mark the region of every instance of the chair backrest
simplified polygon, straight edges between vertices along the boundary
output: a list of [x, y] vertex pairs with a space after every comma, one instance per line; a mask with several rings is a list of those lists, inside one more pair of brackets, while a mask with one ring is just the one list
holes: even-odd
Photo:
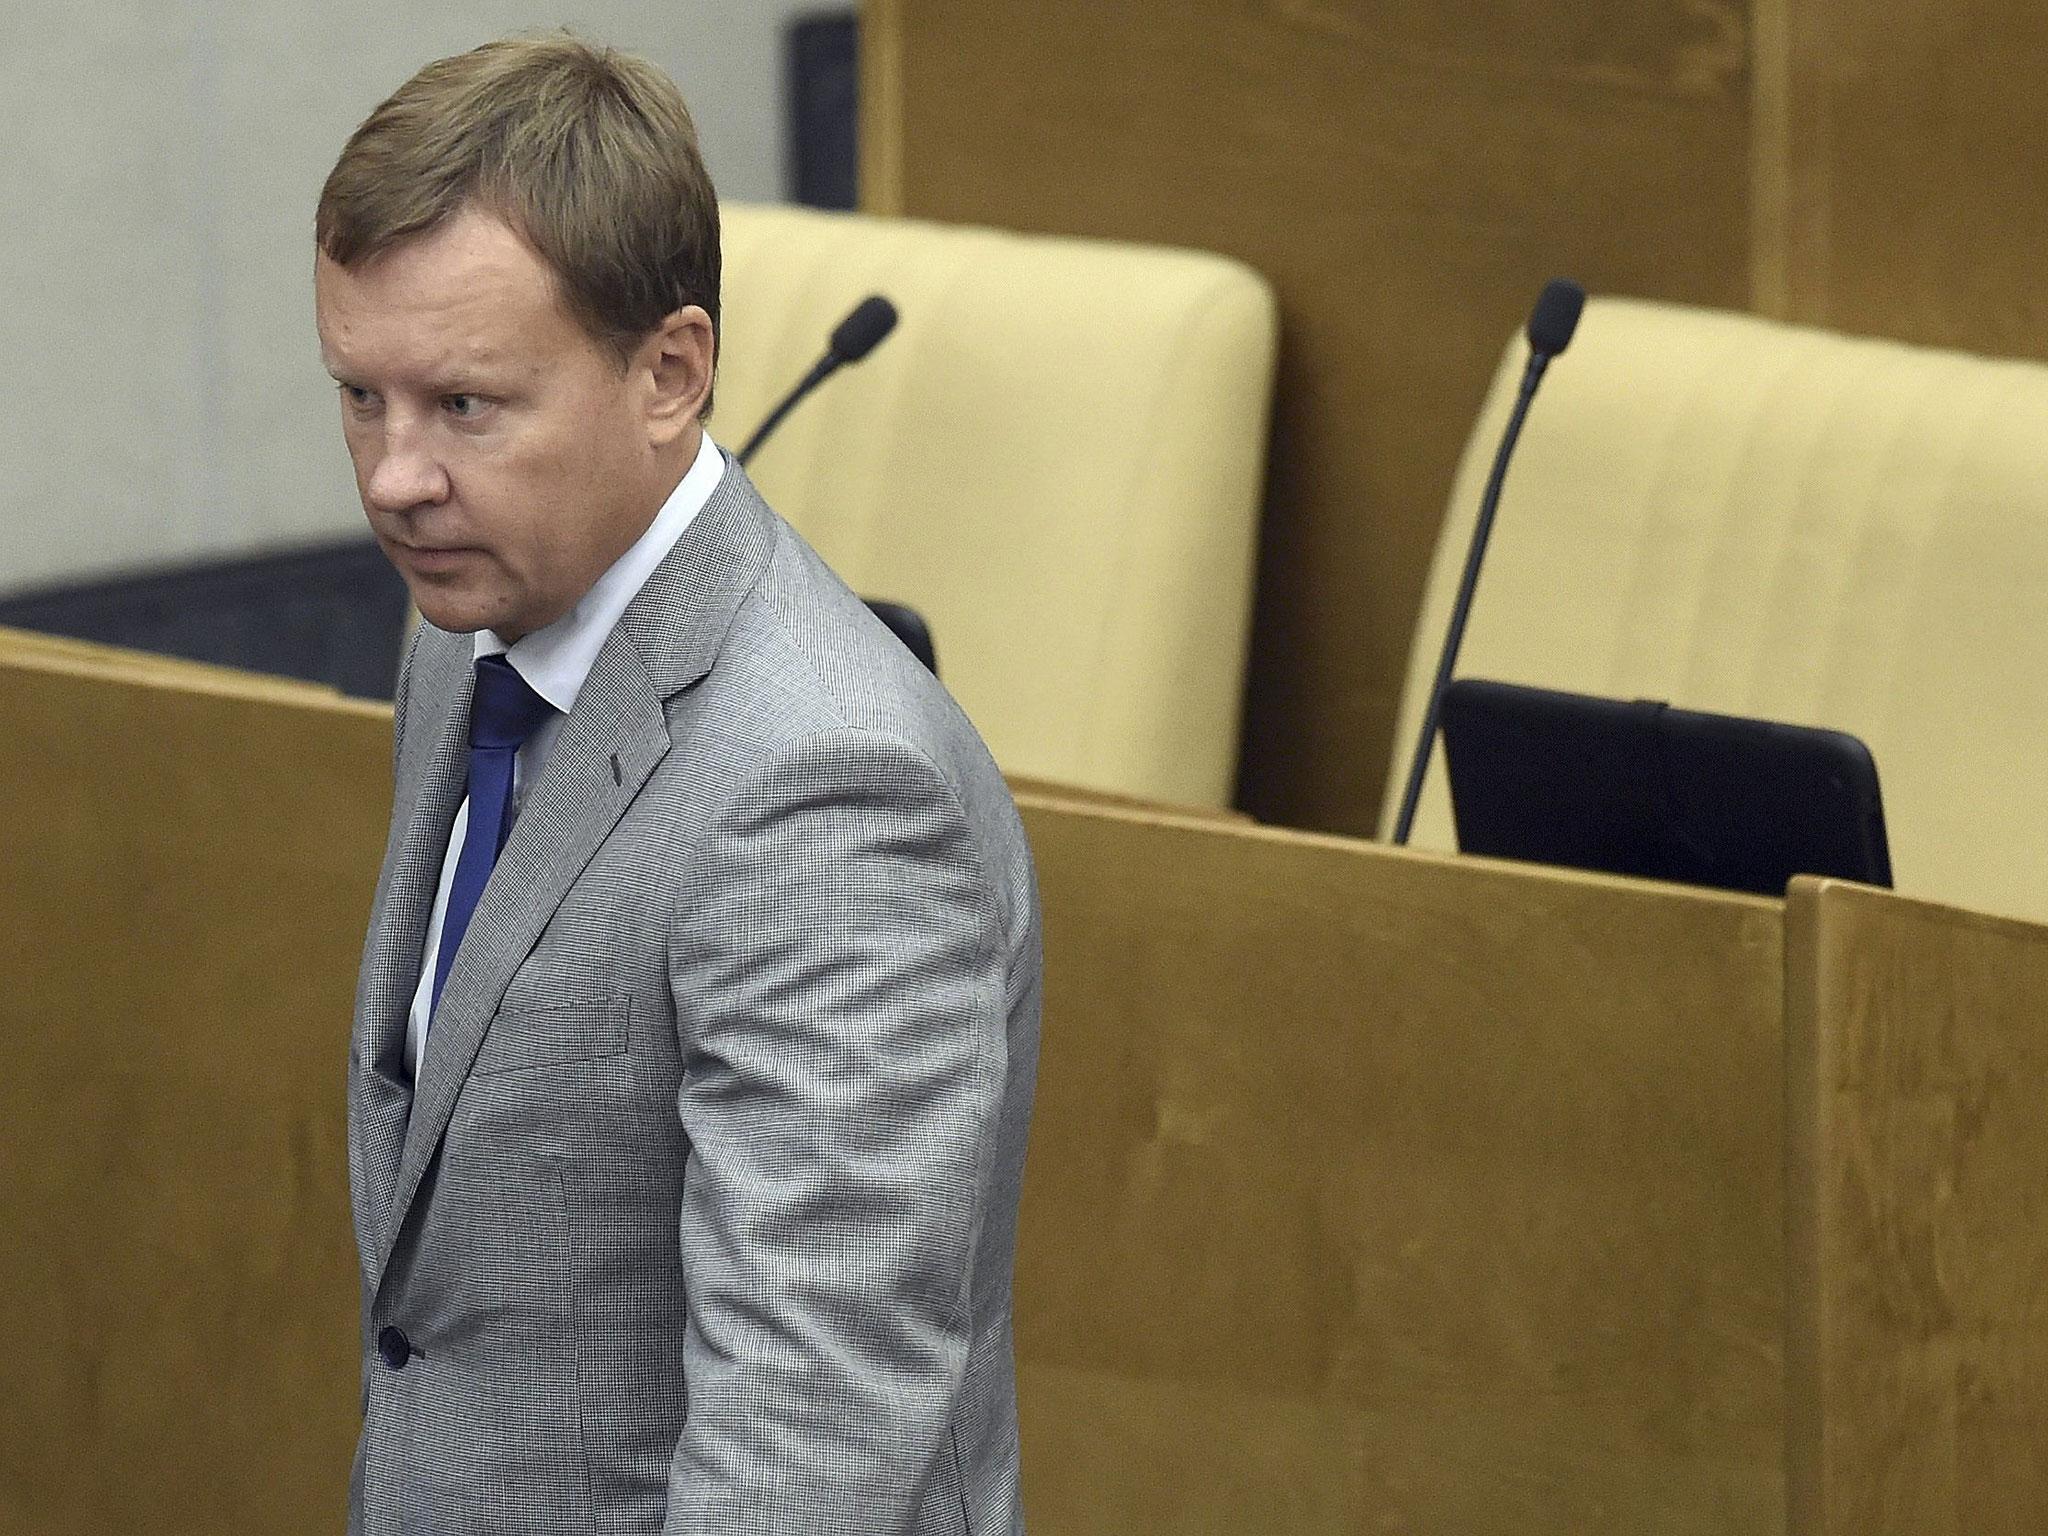
[[[1864, 738], [1879, 764], [1897, 885], [1904, 893], [2048, 919], [2048, 366], [1841, 336], [1742, 316], [1624, 300], [1596, 300], [1543, 385], [1510, 473], [1458, 673], [1838, 728]], [[1527, 354], [1513, 341], [1467, 447], [1417, 625], [1383, 822], [1390, 825], [1487, 473]], [[1417, 845], [1449, 848], [1453, 842], [1439, 746], [1415, 831]]]
[[734, 449], [817, 358], [831, 329], [863, 295], [884, 292], [900, 309], [900, 328], [869, 359], [833, 378], [778, 431], [749, 467], [765, 494], [861, 595], [911, 604], [931, 623], [943, 677], [1010, 772], [1104, 791], [1211, 806], [1225, 804], [1233, 788], [1276, 331], [1275, 307], [1266, 284], [1242, 265], [1213, 255], [817, 211], [727, 204], [723, 207], [725, 282], [714, 435]]

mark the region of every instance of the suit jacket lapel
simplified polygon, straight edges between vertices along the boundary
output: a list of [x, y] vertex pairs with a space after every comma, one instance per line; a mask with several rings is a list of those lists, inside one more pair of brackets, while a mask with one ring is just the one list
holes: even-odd
[[[414, 746], [400, 770], [396, 828], [372, 917], [355, 1017], [354, 1051], [361, 1066], [355, 1108], [364, 1186], [370, 1200], [370, 1229], [381, 1237], [387, 1231], [414, 1086], [405, 1053], [406, 1025], [418, 979], [425, 931], [432, 909], [452, 821], [466, 786], [468, 716], [473, 672], [467, 667], [468, 639], [430, 633], [415, 665], [414, 697], [431, 698], [451, 694], [431, 741]], [[460, 649], [460, 672], [446, 654]], [[445, 684], [435, 674], [437, 666], [449, 675]], [[431, 712], [421, 712], [421, 723], [433, 720]]]
[[615, 656], [609, 644], [538, 773], [456, 953], [431, 1026], [414, 1096], [378, 1266], [380, 1275], [417, 1188], [449, 1124], [460, 1089], [510, 981], [568, 891], [670, 746], [661, 704], [633, 658]]
[[[375, 1271], [380, 1277], [412, 1201], [450, 1122], [458, 1095], [511, 979], [570, 889], [671, 746], [664, 702], [708, 671], [739, 603], [757, 579], [772, 536], [771, 517], [737, 468], [730, 467], [710, 501], [634, 600], [607, 641], [558, 737], [551, 743], [453, 961], [431, 1029], [411, 1108]], [[439, 873], [438, 855], [426, 886], [429, 910]], [[453, 804], [441, 822], [443, 851]], [[466, 703], [460, 738], [466, 741]]]

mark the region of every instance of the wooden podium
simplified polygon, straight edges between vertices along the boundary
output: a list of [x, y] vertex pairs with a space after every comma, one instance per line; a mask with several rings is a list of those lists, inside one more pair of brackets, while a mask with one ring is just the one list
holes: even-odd
[[[1822, 881], [1768, 901], [1473, 861], [1032, 793], [1021, 797], [1040, 867], [1049, 952], [1046, 1019], [1016, 1295], [1027, 1505], [1034, 1536], [1250, 1536], [1382, 1532], [2040, 1532], [2048, 1512], [2048, 931]], [[342, 1123], [349, 1001], [389, 795], [389, 712], [311, 689], [23, 638], [0, 639], [7, 1072], [0, 1074], [0, 1283], [16, 1308], [11, 1390], [0, 1395], [0, 1536], [122, 1531], [248, 1533], [339, 1527], [355, 1424], [357, 1302]]]

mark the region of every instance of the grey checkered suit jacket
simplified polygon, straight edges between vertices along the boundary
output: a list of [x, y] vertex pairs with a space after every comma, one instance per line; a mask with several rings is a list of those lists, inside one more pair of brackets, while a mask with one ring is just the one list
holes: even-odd
[[656, 1531], [702, 1536], [1019, 1532], [1010, 1304], [1016, 1213], [1037, 1049], [1041, 942], [1029, 856], [1007, 789], [972, 728], [949, 699], [730, 465], [714, 496], [620, 621], [542, 764], [448, 976], [416, 1086], [404, 1069], [404, 1026], [451, 821], [464, 790], [471, 641], [423, 625], [398, 690], [393, 823], [361, 971], [350, 1065], [348, 1148], [363, 1297], [363, 1422], [350, 1493], [350, 1530], [367, 1536]]

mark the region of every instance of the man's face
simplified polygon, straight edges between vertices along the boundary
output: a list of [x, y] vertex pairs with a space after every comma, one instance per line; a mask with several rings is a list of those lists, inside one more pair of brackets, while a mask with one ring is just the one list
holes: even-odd
[[324, 361], [340, 386], [344, 434], [370, 527], [428, 621], [454, 632], [490, 628], [510, 642], [563, 616], [644, 530], [695, 448], [699, 427], [664, 384], [663, 340], [651, 337], [624, 372], [563, 310], [544, 261], [499, 218], [471, 208], [413, 240], [351, 268], [317, 257], [316, 314]]

